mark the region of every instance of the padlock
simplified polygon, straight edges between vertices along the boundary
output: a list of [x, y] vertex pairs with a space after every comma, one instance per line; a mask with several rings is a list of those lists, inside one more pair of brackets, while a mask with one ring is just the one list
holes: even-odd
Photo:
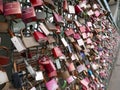
[[83, 11], [79, 5], [75, 5], [75, 10], [76, 14], [78, 14], [82, 12], [83, 12]]
[[23, 43], [22, 44], [22, 40], [14, 35], [12, 31], [9, 29], [8, 30], [9, 35], [10, 33], [12, 43], [13, 43], [18, 52], [22, 52], [22, 51], [26, 50], [26, 49]]
[[75, 70], [75, 67], [73, 62], [66, 62], [66, 65], [69, 71], [71, 72]]
[[77, 28], [78, 26], [78, 29], [81, 25], [77, 20], [74, 20], [74, 22]]
[[57, 69], [61, 69], [62, 68], [61, 65], [60, 61], [61, 60], [57, 59], [55, 61]]
[[43, 21], [41, 22], [45, 21], [46, 15], [46, 13], [42, 11], [39, 11], [39, 9], [36, 13], [36, 19], [39, 21]]
[[34, 31], [33, 34], [33, 35], [36, 40], [36, 41], [40, 43], [41, 42], [46, 42], [48, 39], [43, 33], [38, 31]]
[[83, 64], [78, 64], [77, 66], [77, 70], [80, 74], [82, 71], [87, 71], [87, 69], [85, 65]]
[[5, 3], [4, 6], [4, 15], [7, 16], [12, 16], [13, 18], [11, 19], [16, 19], [21, 18], [22, 15], [20, 14], [22, 14], [21, 9], [20, 3], [18, 1], [14, 1], [14, 2]]
[[43, 72], [41, 71], [37, 71], [36, 73], [35, 80], [37, 81], [44, 80]]
[[43, 5], [43, 0], [30, 0], [30, 1], [32, 5], [32, 6], [36, 8], [37, 7], [39, 7]]
[[25, 23], [29, 23], [37, 20], [36, 18], [36, 14], [34, 8], [32, 7], [27, 7], [23, 9], [22, 12], [22, 19]]
[[75, 14], [75, 10], [74, 6], [70, 5], [69, 4], [68, 9], [70, 14]]
[[53, 31], [57, 31], [57, 30], [56, 26], [52, 23], [50, 23], [46, 22], [45, 24], [48, 29], [48, 30]]
[[58, 89], [58, 85], [56, 80], [54, 78], [49, 81], [45, 83], [45, 85], [47, 89], [48, 90], [54, 90]]
[[80, 26], [80, 30], [82, 34], [83, 33], [86, 31], [86, 27], [84, 26]]
[[68, 44], [66, 40], [64, 39], [66, 38], [61, 38], [61, 40], [64, 46], [67, 47], [68, 47]]
[[81, 37], [79, 33], [76, 33], [73, 35], [74, 39], [79, 40]]
[[54, 57], [57, 57], [55, 58], [62, 56], [63, 56], [63, 54], [60, 48], [58, 47], [54, 47], [52, 51], [54, 55]]
[[56, 71], [56, 69], [53, 63], [49, 57], [48, 56], [44, 56], [40, 58], [39, 61], [39, 63], [41, 66], [42, 64], [47, 74], [49, 74], [54, 71]]
[[44, 33], [47, 37], [50, 33], [46, 26], [42, 23], [41, 22], [39, 26], [40, 28]]

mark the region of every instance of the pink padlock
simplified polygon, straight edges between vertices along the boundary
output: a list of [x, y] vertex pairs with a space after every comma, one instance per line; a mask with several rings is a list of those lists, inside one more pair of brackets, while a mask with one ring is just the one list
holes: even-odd
[[82, 34], [83, 33], [86, 31], [86, 27], [84, 26], [80, 26], [80, 30]]
[[67, 62], [66, 64], [68, 68], [69, 71], [74, 71], [75, 69], [75, 67], [73, 63], [71, 62]]
[[56, 90], [58, 87], [57, 81], [53, 78], [53, 79], [47, 82], [46, 85], [47, 90]]
[[68, 84], [72, 83], [75, 79], [74, 80], [73, 76], [71, 76], [65, 80], [69, 83]]

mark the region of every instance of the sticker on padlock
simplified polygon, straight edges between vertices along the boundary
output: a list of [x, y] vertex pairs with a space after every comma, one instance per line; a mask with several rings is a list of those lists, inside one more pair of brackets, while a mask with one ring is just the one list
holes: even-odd
[[82, 1], [84, 2], [80, 3], [80, 7], [86, 9], [86, 7], [87, 9], [86, 2]]
[[81, 39], [77, 40], [77, 41], [79, 45], [80, 46], [84, 46], [85, 45], [83, 39]]
[[92, 44], [92, 42], [90, 38], [87, 39], [87, 44]]
[[36, 81], [43, 80], [44, 79], [42, 71], [38, 71], [40, 72], [36, 72], [36, 78], [35, 76]]
[[57, 71], [55, 70], [53, 71], [49, 73], [48, 74], [49, 79], [50, 78], [57, 77]]
[[92, 27], [92, 23], [91, 22], [87, 22], [87, 25], [90, 27]]
[[83, 40], [84, 39], [88, 38], [87, 37], [87, 34], [86, 33], [82, 33]]
[[59, 59], [56, 59], [55, 61], [57, 69], [61, 69], [61, 65]]
[[91, 10], [90, 10], [86, 13], [90, 16], [94, 14], [95, 13]]
[[98, 9], [98, 8], [97, 4], [93, 4], [93, 9]]
[[70, 5], [68, 6], [69, 10], [70, 15], [71, 14], [75, 14], [75, 10], [74, 6]]
[[65, 38], [61, 38], [61, 40], [64, 46], [67, 47], [68, 45], [67, 40], [66, 42]]
[[76, 57], [74, 53], [71, 55], [71, 59], [73, 60], [76, 60]]
[[80, 64], [77, 68], [78, 72], [80, 73], [85, 70], [86, 72], [87, 70], [87, 69], [83, 63], [81, 66]]

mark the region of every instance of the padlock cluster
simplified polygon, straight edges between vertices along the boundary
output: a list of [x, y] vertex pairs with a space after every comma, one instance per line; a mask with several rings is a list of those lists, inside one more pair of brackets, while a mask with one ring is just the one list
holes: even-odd
[[[21, 59], [21, 61], [15, 59], [13, 63], [14, 69], [12, 76], [12, 83], [15, 88], [21, 88], [27, 90], [86, 90], [105, 90], [108, 84], [108, 82], [111, 73], [112, 67], [114, 63], [117, 51], [117, 48], [119, 44], [119, 35], [115, 26], [110, 22], [109, 13], [108, 11], [102, 9], [99, 3], [95, 0], [33, 0], [27, 1], [22, 1], [6, 2], [3, 6], [3, 12], [6, 19], [10, 25], [8, 27], [8, 33], [10, 34], [12, 43], [13, 43], [15, 56], [13, 57], [20, 57], [16, 59]], [[17, 33], [14, 31], [14, 27], [12, 27], [12, 23], [19, 19], [24, 22], [25, 27], [20, 29]], [[30, 24], [34, 22], [36, 24]], [[15, 27], [18, 27], [17, 23]]]

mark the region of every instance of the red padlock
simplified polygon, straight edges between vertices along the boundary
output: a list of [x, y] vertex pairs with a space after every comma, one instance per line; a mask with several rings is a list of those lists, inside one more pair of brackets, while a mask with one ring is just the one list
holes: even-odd
[[22, 18], [25, 23], [30, 23], [28, 22], [36, 21], [36, 15], [35, 11], [33, 7], [27, 7], [29, 8], [24, 8], [22, 11]]
[[78, 14], [82, 12], [83, 12], [83, 11], [79, 5], [77, 5], [76, 4], [75, 9], [76, 14]]
[[54, 57], [58, 58], [59, 57], [63, 55], [63, 54], [60, 48], [58, 47], [54, 47], [52, 51], [54, 55]]
[[9, 61], [10, 59], [8, 55], [9, 53], [9, 49], [8, 48], [4, 46], [0, 46], [0, 50], [4, 50], [5, 51], [7, 55], [0, 55], [0, 65], [4, 65], [2, 66], [6, 65], [4, 66], [9, 65]]
[[56, 23], [62, 23], [63, 25], [64, 22], [62, 16], [54, 12], [53, 11], [53, 16]]
[[4, 11], [4, 15], [7, 16], [11, 16], [11, 15], [15, 17], [12, 17], [16, 19], [17, 18], [21, 18], [22, 14], [21, 16], [21, 7], [19, 2], [15, 1], [14, 2], [6, 3], [4, 5], [4, 9], [3, 7]]
[[44, 34], [38, 31], [34, 31], [33, 35], [37, 42], [46, 42], [48, 39]]
[[45, 56], [44, 55], [41, 59], [40, 57], [39, 64], [42, 65], [47, 73], [48, 74], [49, 74], [56, 70], [56, 69], [53, 63], [50, 59], [49, 57]]
[[31, 3], [33, 7], [38, 7], [43, 5], [43, 0], [30, 0]]

